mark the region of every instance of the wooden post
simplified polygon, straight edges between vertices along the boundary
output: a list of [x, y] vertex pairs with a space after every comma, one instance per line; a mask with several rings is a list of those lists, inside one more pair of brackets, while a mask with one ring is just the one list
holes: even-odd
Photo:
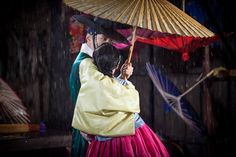
[[[203, 119], [204, 123], [206, 126], [209, 137], [212, 137], [215, 133], [215, 122], [213, 112], [211, 99], [209, 86], [209, 82], [205, 81], [204, 83], [203, 81]], [[210, 71], [210, 61], [209, 50], [209, 46], [206, 46], [204, 50], [203, 71], [205, 75], [207, 73]], [[208, 141], [207, 146], [207, 155], [208, 157], [212, 157], [215, 156], [214, 153], [214, 146], [212, 145], [212, 141]]]
[[[203, 102], [203, 119], [208, 131], [208, 133], [209, 135], [213, 135], [215, 130], [215, 123], [213, 113], [212, 104], [210, 95], [209, 84], [206, 82], [204, 82], [203, 85], [203, 97], [204, 95]], [[204, 50], [206, 52], [204, 52], [203, 69], [204, 74], [206, 74], [210, 71], [210, 67], [209, 50], [209, 46], [206, 46]]]

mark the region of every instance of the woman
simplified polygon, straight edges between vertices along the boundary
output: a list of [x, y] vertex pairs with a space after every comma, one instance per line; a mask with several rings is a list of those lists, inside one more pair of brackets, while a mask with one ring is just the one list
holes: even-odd
[[165, 147], [155, 134], [144, 122], [138, 114], [140, 110], [139, 105], [139, 96], [137, 91], [131, 82], [114, 77], [115, 70], [119, 67], [120, 58], [116, 48], [110, 44], [106, 43], [98, 47], [93, 54], [93, 61], [89, 60], [85, 61], [83, 67], [80, 72], [81, 76], [81, 90], [78, 96], [75, 113], [78, 117], [74, 116], [72, 125], [82, 131], [90, 135], [94, 135], [88, 148], [86, 156], [119, 157], [135, 157], [139, 156], [146, 157], [150, 156], [151, 157], [170, 157]]

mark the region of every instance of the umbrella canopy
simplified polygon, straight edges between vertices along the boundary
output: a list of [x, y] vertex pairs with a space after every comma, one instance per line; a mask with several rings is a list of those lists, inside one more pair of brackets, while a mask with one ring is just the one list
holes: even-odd
[[199, 84], [213, 74], [214, 71], [212, 71], [196, 83], [190, 88], [188, 90], [181, 94], [177, 87], [164, 75], [163, 75], [161, 71], [154, 66], [147, 62], [146, 67], [146, 68], [150, 77], [152, 81], [164, 100], [176, 113], [182, 120], [194, 130], [199, 133], [203, 135], [207, 134], [206, 133], [206, 129], [202, 121], [195, 110], [194, 109], [184, 97], [187, 93], [188, 93]]
[[[173, 35], [173, 34], [157, 32], [145, 29], [137, 29], [136, 34], [136, 41], [138, 41], [144, 43], [150, 44], [161, 47], [178, 52], [182, 53], [182, 59], [183, 61], [187, 61], [189, 57], [189, 52], [196, 50], [196, 49], [201, 47], [206, 46], [220, 39], [219, 36], [215, 35], [211, 37], [197, 37], [189, 36]], [[132, 31], [131, 29], [119, 29], [118, 31], [124, 36], [128, 38], [131, 35]]]
[[106, 19], [130, 25], [164, 33], [176, 34], [185, 36], [202, 37], [210, 37], [215, 35], [213, 33], [191, 17], [181, 10], [166, 0], [63, 0], [67, 5], [79, 11]]
[[26, 109], [21, 100], [15, 93], [7, 83], [0, 78], [0, 122], [3, 123], [23, 123], [25, 124], [30, 122], [28, 112], [27, 114]]

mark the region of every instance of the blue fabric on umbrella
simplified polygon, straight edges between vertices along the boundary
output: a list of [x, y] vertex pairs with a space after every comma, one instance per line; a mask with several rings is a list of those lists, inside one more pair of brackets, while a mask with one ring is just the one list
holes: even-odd
[[202, 135], [206, 135], [206, 129], [197, 113], [187, 100], [183, 97], [177, 97], [181, 95], [181, 94], [177, 87], [164, 75], [161, 72], [161, 71], [154, 66], [147, 62], [146, 66], [148, 73], [154, 84], [157, 89], [165, 101], [166, 105], [167, 103], [169, 107], [170, 108], [176, 112], [178, 116], [182, 119], [195, 131]]

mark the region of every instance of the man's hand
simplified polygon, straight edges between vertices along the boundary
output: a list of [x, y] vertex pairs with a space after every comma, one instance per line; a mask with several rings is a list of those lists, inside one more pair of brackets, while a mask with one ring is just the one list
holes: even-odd
[[122, 66], [120, 71], [121, 73], [121, 78], [124, 79], [128, 79], [133, 73], [133, 68], [132, 63], [127, 63], [127, 59], [124, 64]]

